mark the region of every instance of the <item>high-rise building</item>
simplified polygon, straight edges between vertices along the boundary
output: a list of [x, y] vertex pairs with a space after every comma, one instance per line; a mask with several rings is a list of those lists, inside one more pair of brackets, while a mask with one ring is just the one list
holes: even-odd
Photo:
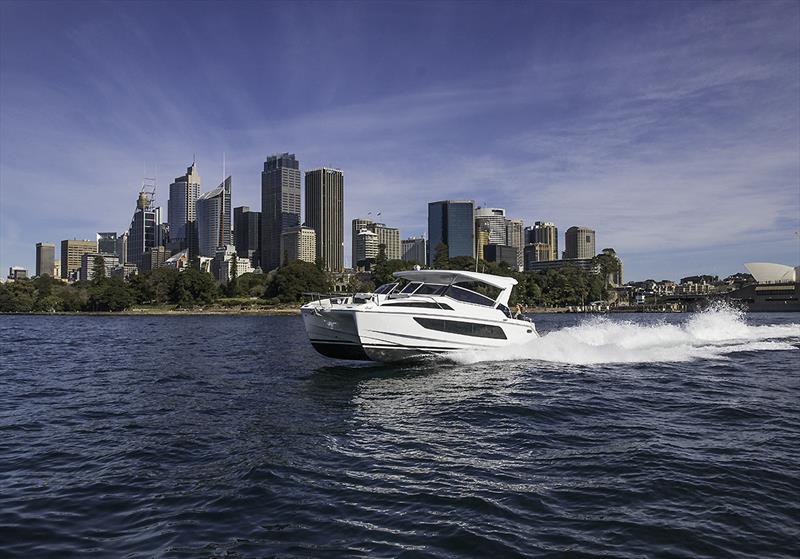
[[359, 267], [358, 261], [361, 259], [356, 257], [356, 246], [358, 234], [365, 229], [377, 234], [377, 243], [379, 248], [383, 245], [387, 260], [400, 260], [402, 254], [401, 250], [400, 233], [399, 228], [389, 227], [382, 223], [376, 223], [368, 218], [357, 218], [352, 221], [352, 250], [351, 259], [353, 268]]
[[73, 278], [76, 279], [81, 266], [81, 258], [84, 253], [97, 253], [97, 245], [96, 241], [71, 239], [73, 240], [61, 240], [61, 277], [65, 279]]
[[515, 248], [517, 252], [517, 259], [516, 270], [521, 272], [524, 268], [523, 249], [525, 243], [524, 238], [524, 224], [522, 220], [518, 219], [506, 219], [506, 232], [507, 244]]
[[148, 249], [162, 245], [161, 228], [161, 207], [154, 207], [154, 193], [143, 190], [138, 195], [137, 206], [128, 231], [127, 254], [126, 261], [136, 265], [138, 269], [143, 269], [143, 256]]
[[97, 241], [98, 253], [115, 254], [116, 252], [117, 232], [98, 232], [96, 236]]
[[169, 241], [168, 248], [172, 254], [188, 248], [191, 257], [195, 256], [197, 251], [196, 208], [197, 201], [200, 195], [201, 181], [195, 162], [187, 168], [186, 174], [175, 178], [174, 182], [170, 184], [168, 206]]
[[401, 240], [402, 250], [401, 260], [413, 262], [422, 266], [426, 265], [427, 244], [424, 237], [409, 237], [411, 238]]
[[475, 253], [478, 260], [484, 259], [484, 247], [490, 243], [490, 232], [487, 227], [482, 227], [479, 229], [476, 228], [475, 236], [476, 244], [476, 249]]
[[513, 271], [517, 264], [517, 252], [515, 248], [507, 245], [486, 244], [483, 248], [484, 258], [487, 262], [506, 263]]
[[289, 229], [281, 235], [281, 254], [283, 254], [287, 262], [298, 260], [314, 263], [317, 257], [316, 240], [316, 233], [314, 229], [303, 226], [296, 226]]
[[143, 272], [149, 272], [163, 266], [170, 255], [168, 250], [163, 246], [149, 247], [141, 256], [140, 262], [141, 264], [140, 270]]
[[232, 185], [231, 178], [229, 175], [217, 188], [200, 196], [197, 201], [197, 221], [198, 255], [207, 257], [214, 258], [218, 248], [231, 244], [231, 193]]
[[101, 257], [104, 265], [104, 276], [110, 279], [112, 270], [119, 266], [119, 258], [114, 254], [95, 252], [97, 253], [84, 253], [81, 257], [80, 277], [81, 281], [90, 281], [94, 279], [95, 275], [96, 259]]
[[566, 249], [564, 255], [564, 259], [588, 259], [592, 258], [596, 255], [595, 244], [595, 231], [587, 227], [579, 226], [573, 226], [566, 231], [565, 238]]
[[36, 244], [36, 265], [35, 270], [36, 276], [48, 275], [54, 278], [55, 250], [55, 245], [52, 243], [45, 243], [41, 242]]
[[550, 249], [546, 260], [557, 260], [559, 256], [558, 245], [558, 230], [554, 223], [548, 222], [536, 221], [533, 227], [529, 227], [525, 229], [525, 245], [539, 243], [548, 245]]
[[10, 266], [9, 269], [8, 279], [11, 281], [15, 281], [28, 278], [28, 271], [24, 267], [18, 266]]
[[546, 243], [530, 243], [523, 248], [524, 262], [524, 270], [528, 271], [533, 268], [533, 263], [537, 262], [552, 261], [552, 246]]
[[122, 266], [127, 262], [128, 244], [129, 232], [126, 231], [117, 237], [115, 251], [115, 253], [118, 257]]
[[299, 163], [294, 154], [284, 153], [267, 157], [262, 174], [262, 186], [261, 237], [260, 248], [261, 252], [260, 265], [265, 272], [272, 270], [280, 266], [282, 257], [281, 244], [281, 235], [289, 229], [300, 225], [301, 199], [300, 176]]
[[474, 204], [472, 200], [447, 200], [428, 203], [428, 262], [431, 266], [435, 258], [437, 247], [440, 243], [446, 245], [448, 258], [459, 256], [466, 256], [475, 257], [475, 251]]
[[475, 220], [476, 230], [485, 229], [489, 234], [489, 243], [493, 244], [506, 245], [507, 239], [505, 209], [497, 208], [485, 208], [479, 207], [475, 209]]
[[260, 257], [261, 217], [261, 212], [250, 211], [248, 206], [234, 207], [234, 243], [238, 257], [250, 259], [253, 266], [257, 266]]
[[379, 235], [366, 227], [365, 227], [360, 230], [355, 239], [356, 240], [353, 254], [354, 258], [354, 269], [359, 268], [369, 268], [375, 261], [379, 253]]
[[357, 218], [352, 220], [351, 225], [351, 267], [354, 269], [358, 267], [358, 260], [356, 254], [356, 250], [357, 236], [362, 229], [366, 229], [371, 230], [374, 225], [374, 220], [367, 218]]
[[305, 177], [305, 218], [306, 226], [313, 228], [316, 233], [316, 246], [317, 258], [321, 260], [325, 269], [332, 272], [339, 272], [343, 270], [344, 264], [344, 179], [342, 170], [324, 167], [306, 172]]

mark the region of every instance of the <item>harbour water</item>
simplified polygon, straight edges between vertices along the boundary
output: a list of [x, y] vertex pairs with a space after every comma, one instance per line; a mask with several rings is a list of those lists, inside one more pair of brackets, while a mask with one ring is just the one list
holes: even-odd
[[523, 348], [487, 354], [468, 352], [447, 363], [392, 365], [332, 362], [316, 354], [307, 342], [300, 317], [180, 317], [0, 316], [0, 555], [4, 557], [263, 557], [646, 557], [796, 557], [800, 535], [800, 315], [738, 314], [724, 308], [693, 315], [535, 316], [542, 338]]

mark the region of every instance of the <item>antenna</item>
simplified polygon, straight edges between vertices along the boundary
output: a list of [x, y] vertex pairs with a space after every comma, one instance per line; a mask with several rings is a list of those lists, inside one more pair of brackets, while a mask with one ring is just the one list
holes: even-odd
[[225, 153], [223, 150], [222, 165], [222, 181], [224, 184], [226, 177], [226, 172], [225, 170], [226, 166]]

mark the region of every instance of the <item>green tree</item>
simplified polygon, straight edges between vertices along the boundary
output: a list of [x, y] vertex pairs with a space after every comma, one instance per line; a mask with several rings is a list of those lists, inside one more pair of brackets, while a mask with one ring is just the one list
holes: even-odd
[[180, 306], [192, 306], [198, 304], [209, 304], [214, 302], [218, 295], [218, 286], [211, 275], [191, 268], [179, 273], [170, 293], [170, 300]]
[[95, 256], [93, 262], [93, 276], [92, 283], [97, 284], [102, 283], [106, 278], [106, 274], [105, 261], [102, 256]]
[[236, 254], [233, 254], [230, 263], [230, 275], [229, 280], [225, 288], [225, 295], [228, 297], [236, 297], [238, 293], [238, 258]]
[[116, 278], [112, 278], [90, 288], [88, 300], [86, 304], [86, 309], [92, 311], [117, 312], [127, 309], [134, 303], [134, 298], [128, 286], [121, 280]]
[[449, 269], [449, 265], [448, 246], [442, 242], [441, 242], [436, 245], [434, 250], [433, 269]]
[[371, 280], [374, 285], [378, 286], [396, 281], [393, 275], [394, 272], [413, 269], [414, 263], [412, 262], [401, 260], [377, 260], [371, 270]]
[[304, 292], [317, 292], [324, 293], [330, 291], [331, 287], [330, 281], [327, 273], [314, 264], [298, 260], [291, 262], [275, 271], [269, 278], [263, 296], [268, 299], [277, 299], [282, 302], [299, 302]]

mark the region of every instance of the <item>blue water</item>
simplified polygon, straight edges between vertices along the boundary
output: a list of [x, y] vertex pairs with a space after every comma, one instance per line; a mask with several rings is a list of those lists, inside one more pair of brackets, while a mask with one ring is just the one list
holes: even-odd
[[317, 355], [307, 342], [300, 317], [94, 317], [0, 316], [0, 557], [264, 557], [797, 557], [800, 539], [800, 315], [754, 314], [742, 317], [724, 310], [698, 315], [619, 315], [606, 320], [568, 315], [535, 317], [543, 338], [520, 350], [456, 356], [453, 361], [400, 366], [335, 362]]

